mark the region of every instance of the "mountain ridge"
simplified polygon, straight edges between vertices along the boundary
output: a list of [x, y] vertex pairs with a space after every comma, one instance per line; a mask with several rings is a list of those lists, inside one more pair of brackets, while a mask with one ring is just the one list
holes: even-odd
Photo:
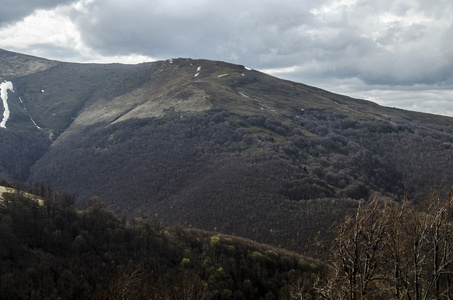
[[[0, 130], [0, 140], [5, 141], [0, 153], [0, 176], [30, 183], [44, 181], [59, 189], [75, 194], [79, 206], [95, 195], [101, 197], [119, 214], [125, 209], [134, 215], [146, 214], [159, 217], [166, 222], [237, 235], [304, 253], [317, 252], [309, 241], [320, 232], [326, 235], [331, 222], [354, 210], [360, 201], [379, 196], [401, 200], [405, 195], [417, 201], [425, 198], [431, 188], [443, 180], [450, 184], [453, 177], [453, 118], [380, 106], [370, 101], [351, 98], [299, 83], [284, 80], [238, 65], [215, 61], [183, 58], [132, 65], [110, 64], [82, 64], [53, 62], [30, 73], [29, 60], [35, 65], [39, 58], [21, 57], [8, 61], [12, 54], [0, 51], [0, 64], [17, 63], [23, 75], [4, 79], [13, 81], [15, 92], [11, 97], [11, 115], [6, 129]], [[33, 125], [24, 106], [40, 128]]]
[[[23, 78], [34, 81], [37, 86], [25, 89], [21, 87], [24, 80], [16, 79], [17, 94], [23, 98], [32, 114], [37, 114], [37, 122], [57, 135], [68, 128], [74, 121], [75, 125], [96, 123], [102, 114], [92, 116], [82, 113], [104, 110], [109, 111], [110, 117], [103, 115], [106, 122], [119, 121], [131, 118], [161, 117], [172, 109], [176, 112], [204, 110], [212, 107], [234, 111], [240, 113], [245, 110], [249, 113], [266, 114], [279, 118], [282, 112], [297, 114], [299, 109], [312, 108], [321, 109], [358, 118], [390, 118], [395, 116], [418, 119], [439, 124], [447, 124], [450, 118], [380, 106], [367, 100], [360, 100], [332, 93], [321, 89], [290, 81], [282, 80], [242, 66], [208, 60], [176, 59], [132, 65], [112, 64], [81, 64], [58, 62], [15, 53], [0, 49], [0, 62], [2, 66], [14, 65], [18, 71], [9, 79]], [[49, 92], [56, 92], [52, 99], [64, 97], [64, 101], [57, 101], [46, 103], [45, 98]], [[289, 99], [298, 97], [298, 103], [291, 106], [279, 107]], [[272, 89], [284, 92], [270, 98], [264, 92]], [[6, 80], [12, 68], [6, 67], [1, 75], [0, 80]], [[58, 118], [65, 121], [51, 121], [55, 113], [64, 114]], [[51, 87], [52, 82], [68, 88], [58, 89]], [[96, 91], [100, 85], [109, 87], [108, 93], [102, 89]], [[131, 80], [130, 86], [124, 83], [134, 76], [138, 79]], [[165, 78], [172, 78], [170, 85], [163, 82]], [[53, 74], [59, 74], [65, 81], [61, 83], [61, 78], [54, 78]], [[228, 99], [222, 103], [219, 99], [225, 99], [225, 91]], [[119, 75], [122, 71], [127, 73], [123, 76]], [[89, 83], [97, 82], [96, 87]], [[307, 96], [309, 102], [303, 100]], [[256, 86], [256, 82], [263, 83]]]

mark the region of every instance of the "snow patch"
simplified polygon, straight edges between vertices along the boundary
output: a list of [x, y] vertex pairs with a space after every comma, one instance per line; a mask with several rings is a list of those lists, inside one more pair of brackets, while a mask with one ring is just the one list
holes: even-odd
[[31, 116], [30, 114], [30, 118], [33, 123], [35, 126], [36, 127], [41, 130], [42, 128], [39, 126], [37, 124]]
[[250, 98], [250, 97], [241, 92], [238, 93], [244, 97], [249, 98]]
[[39, 126], [37, 124], [30, 113], [28, 111], [25, 105], [25, 104], [21, 98], [20, 96], [19, 99], [22, 105], [22, 107], [24, 110], [28, 115], [30, 119], [35, 126], [36, 127], [41, 130], [42, 128]]
[[196, 72], [198, 72], [193, 76], [196, 77], [198, 76], [201, 69], [201, 66], [198, 67]]
[[245, 69], [249, 71], [253, 70], [252, 69], [244, 66]]
[[[6, 128], [6, 123], [8, 120], [10, 116], [10, 111], [8, 103], [8, 90], [12, 91], [14, 94], [14, 88], [12, 82], [6, 80], [0, 84], [0, 96], [2, 100], [4, 109], [3, 118], [1, 122], [0, 123], [0, 128]], [[30, 113], [28, 111], [23, 100], [19, 97], [18, 96], [20, 103], [21, 103], [24, 110], [28, 115], [30, 119], [33, 123], [38, 129], [42, 129], [43, 128], [39, 127], [32, 117]], [[44, 92], [44, 90], [41, 91]]]
[[0, 96], [3, 102], [4, 109], [3, 118], [0, 124], [1, 129], [2, 128], [6, 128], [6, 123], [8, 120], [10, 116], [10, 112], [7, 100], [8, 98], [8, 90], [14, 92], [14, 88], [12, 82], [6, 80], [0, 84]]
[[228, 75], [229, 74], [222, 74], [217, 77], [219, 78], [224, 77]]
[[46, 91], [42, 90], [40, 91], [43, 93]]

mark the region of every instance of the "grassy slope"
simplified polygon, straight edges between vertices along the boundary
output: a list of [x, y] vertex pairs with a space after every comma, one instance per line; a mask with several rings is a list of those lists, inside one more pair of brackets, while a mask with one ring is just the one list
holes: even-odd
[[[0, 201], [1, 203], [4, 199], [3, 193], [13, 194], [17, 191], [13, 188], [2, 186], [0, 186]], [[44, 201], [42, 197], [37, 196], [30, 193], [21, 191], [21, 194], [30, 199], [36, 201], [41, 205], [43, 205]]]
[[[241, 114], [264, 114], [281, 119], [283, 114], [301, 114], [302, 109], [313, 108], [328, 114], [337, 114], [353, 120], [373, 119], [378, 120], [386, 120], [392, 118], [400, 118], [439, 125], [450, 125], [453, 118], [381, 106], [371, 101], [356, 99], [333, 93], [314, 87], [294, 82], [279, 79], [254, 70], [248, 70], [241, 66], [236, 66], [218, 62], [202, 61], [198, 64], [208, 66], [208, 74], [203, 76], [204, 67], [200, 75], [200, 85], [207, 84], [209, 91], [213, 93], [212, 98], [216, 106]], [[223, 74], [227, 76], [218, 77]]]
[[[285, 114], [299, 115], [304, 108], [317, 109], [325, 113], [339, 114], [351, 119], [378, 119], [401, 118], [442, 125], [452, 122], [449, 118], [383, 107], [368, 101], [354, 99], [298, 83], [283, 80], [240, 66], [217, 61], [203, 60], [179, 59], [135, 65], [105, 64], [76, 64], [56, 62], [0, 50], [0, 65], [6, 66], [0, 74], [0, 78], [13, 80], [16, 90], [16, 95], [21, 97], [37, 124], [56, 137], [62, 133], [73, 123], [71, 130], [83, 130], [84, 126], [100, 125], [132, 118], [162, 117], [167, 115], [188, 114], [213, 108], [221, 109], [240, 114], [263, 114], [285, 121]], [[9, 126], [15, 130], [37, 131], [17, 101], [12, 104], [13, 112]]]
[[1, 66], [0, 73], [0, 81], [7, 80], [11, 80], [11, 79], [45, 70], [54, 66], [58, 64], [58, 62], [36, 57], [25, 55], [20, 54], [0, 49], [0, 62]]

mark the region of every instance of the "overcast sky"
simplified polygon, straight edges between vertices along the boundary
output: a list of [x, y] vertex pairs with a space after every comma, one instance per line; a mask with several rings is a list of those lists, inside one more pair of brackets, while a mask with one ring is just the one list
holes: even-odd
[[57, 60], [76, 62], [113, 62], [134, 63], [180, 57], [212, 59], [244, 65], [278, 77], [315, 86], [357, 98], [368, 99], [386, 106], [453, 116], [453, 1], [447, 0], [207, 0], [0, 0], [0, 48]]

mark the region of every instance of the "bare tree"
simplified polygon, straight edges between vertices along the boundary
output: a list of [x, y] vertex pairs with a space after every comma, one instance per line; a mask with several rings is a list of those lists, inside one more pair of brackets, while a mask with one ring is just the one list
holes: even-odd
[[327, 299], [365, 299], [383, 296], [382, 291], [379, 287], [381, 268], [381, 263], [385, 255], [386, 241], [386, 224], [380, 214], [383, 210], [386, 210], [386, 203], [376, 198], [368, 204], [364, 202], [360, 203], [355, 215], [348, 216], [336, 228], [337, 234], [331, 252], [333, 260], [331, 275], [330, 279], [325, 287], [319, 289], [320, 294]]
[[331, 249], [332, 259], [332, 269], [326, 285], [318, 289], [321, 296], [328, 299], [412, 299], [416, 300], [435, 299], [452, 299], [451, 273], [453, 272], [453, 193], [440, 188], [431, 193], [427, 200], [417, 206], [405, 199], [400, 203], [390, 200], [376, 198], [368, 204], [361, 202], [355, 214], [347, 217], [336, 227], [336, 237]]

